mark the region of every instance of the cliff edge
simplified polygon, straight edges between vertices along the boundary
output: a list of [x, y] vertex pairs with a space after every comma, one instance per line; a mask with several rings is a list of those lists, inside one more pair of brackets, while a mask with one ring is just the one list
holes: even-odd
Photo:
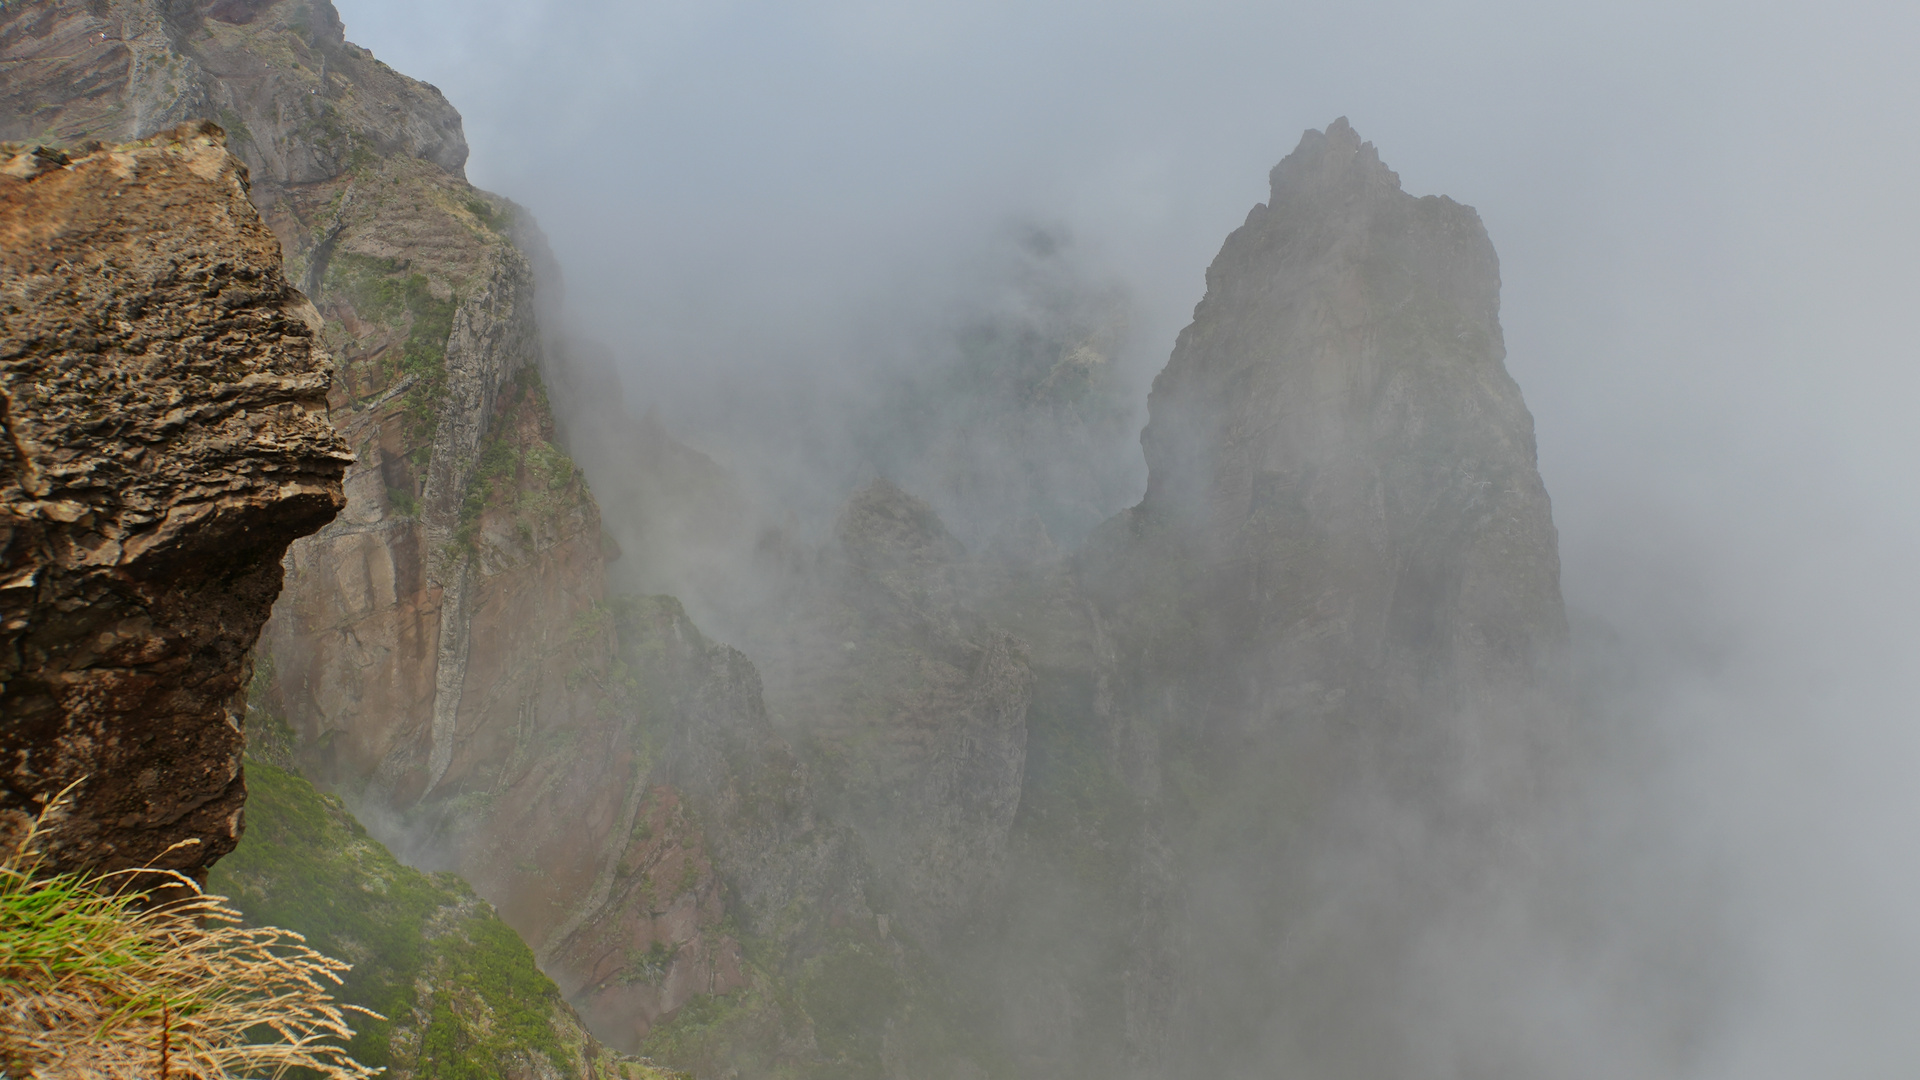
[[351, 456], [327, 418], [332, 359], [317, 343], [318, 313], [282, 274], [280, 245], [249, 201], [246, 167], [227, 152], [219, 127], [189, 124], [138, 143], [92, 150], [77, 157], [7, 145], [0, 173], [0, 814], [15, 828], [61, 790], [76, 783], [73, 806], [47, 834], [47, 854], [59, 869], [161, 865], [198, 875], [236, 843], [245, 788], [240, 769], [248, 656], [281, 585], [281, 558], [291, 542], [326, 525], [344, 504], [341, 479]]

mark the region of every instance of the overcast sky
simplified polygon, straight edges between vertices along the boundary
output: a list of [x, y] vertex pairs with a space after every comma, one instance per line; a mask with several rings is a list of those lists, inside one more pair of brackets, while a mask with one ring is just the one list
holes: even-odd
[[1570, 605], [1622, 632], [1632, 649], [1676, 656], [1648, 700], [1670, 742], [1672, 826], [1726, 862], [1753, 965], [1750, 1009], [1709, 1057], [1704, 1074], [1738, 1079], [1911, 1076], [1920, 1046], [1920, 256], [1920, 5], [1901, 3], [1234, 2], [1227, 0], [932, 0], [924, 2], [337, 0], [351, 40], [445, 91], [466, 118], [472, 180], [532, 207], [554, 242], [583, 322], [634, 362], [726, 377], [824, 361], [845, 323], [943, 269], [1010, 219], [1064, 222], [1146, 305], [1144, 355], [1163, 361], [1222, 239], [1266, 193], [1266, 172], [1308, 129], [1345, 114], [1416, 194], [1444, 193], [1479, 209], [1501, 254], [1509, 363], [1537, 418], [1542, 469], [1556, 505]]

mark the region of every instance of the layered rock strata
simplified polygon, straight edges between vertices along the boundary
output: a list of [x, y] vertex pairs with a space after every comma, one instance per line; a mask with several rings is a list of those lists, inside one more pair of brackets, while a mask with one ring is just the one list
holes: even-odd
[[248, 656], [282, 583], [281, 558], [290, 542], [325, 525], [343, 505], [341, 477], [352, 457], [327, 418], [331, 360], [318, 341], [319, 315], [282, 273], [280, 245], [248, 200], [247, 172], [211, 126], [188, 125], [140, 143], [91, 150], [76, 157], [8, 145], [0, 172], [0, 629], [0, 809], [17, 821], [72, 785], [72, 807], [55, 819], [45, 848], [56, 867], [106, 869], [156, 864], [198, 875], [236, 843], [245, 791], [240, 769]]
[[[607, 836], [590, 831], [601, 787], [584, 782], [557, 787], [577, 842], [537, 849], [534, 840], [501, 833], [484, 807], [527, 801], [514, 786], [548, 782], [626, 730], [601, 682], [581, 675], [613, 658], [598, 510], [577, 468], [558, 446], [542, 382], [535, 262], [548, 262], [537, 232], [518, 207], [467, 184], [459, 116], [434, 88], [400, 75], [345, 39], [336, 11], [323, 0], [114, 0], [10, 6], [0, 12], [0, 41], [10, 78], [0, 90], [0, 131], [41, 133], [65, 144], [142, 134], [181, 115], [216, 118], [253, 174], [252, 197], [283, 244], [285, 275], [303, 283], [318, 307], [318, 336], [339, 361], [333, 380], [316, 384], [356, 461], [344, 479], [346, 506], [335, 523], [288, 553], [286, 590], [264, 635], [254, 726], [285, 731], [301, 769], [346, 793], [397, 850], [507, 891], [492, 894], [521, 930], [539, 938], [565, 919], [596, 878]], [[519, 864], [538, 864], [543, 872], [507, 888]], [[634, 777], [629, 768], [608, 785], [617, 803]]]
[[211, 119], [227, 130], [232, 150], [249, 163], [259, 184], [255, 198], [270, 208], [297, 186], [331, 180], [376, 156], [418, 159], [458, 175], [468, 156], [459, 115], [436, 88], [399, 74], [344, 39], [344, 29], [331, 3], [299, 0], [196, 0], [180, 4], [145, 0], [42, 0], [0, 13], [0, 46], [8, 77], [0, 87], [0, 138], [72, 144], [89, 138], [115, 140], [140, 137], [190, 120]]
[[[1442, 988], [1433, 952], [1479, 931], [1462, 915], [1494, 897], [1531, 842], [1527, 824], [1566, 711], [1564, 638], [1550, 510], [1534, 464], [1531, 419], [1503, 365], [1497, 261], [1473, 210], [1442, 198], [1413, 198], [1344, 121], [1307, 135], [1208, 273], [1208, 294], [1154, 386], [1144, 500], [1096, 533], [1078, 556], [1051, 563], [1052, 524], [968, 522], [1014, 555], [1007, 566], [970, 560], [924, 502], [882, 482], [854, 495], [827, 544], [757, 529], [758, 511], [715, 463], [622, 415], [571, 417], [603, 447], [590, 462], [629, 506], [616, 527], [649, 590], [715, 586], [688, 602], [743, 652], [704, 638], [676, 602], [609, 599], [600, 511], [555, 428], [546, 377], [568, 396], [600, 386], [550, 348], [558, 278], [525, 214], [462, 176], [458, 115], [436, 93], [347, 44], [325, 0], [65, 0], [0, 9], [0, 131], [50, 133], [68, 143], [149, 133], [156, 119], [210, 112], [228, 128], [340, 366], [330, 401], [352, 447], [346, 510], [326, 532], [293, 548], [287, 593], [268, 631], [254, 722], [285, 727], [291, 762], [346, 796], [399, 855], [458, 870], [534, 945], [549, 971], [608, 1040], [708, 1074], [1323, 1077], [1434, 1074], [1407, 1022]], [[1091, 320], [970, 338], [967, 371], [982, 377], [966, 420], [927, 444], [940, 465], [971, 431], [1040, 431], [1041, 479], [1004, 498], [998, 473], [927, 469], [916, 480], [952, 490], [920, 492], [1060, 523], [1063, 538], [1097, 517], [1081, 480], [1121, 474], [1091, 458], [1122, 411], [1108, 400], [1111, 343]], [[1461, 1036], [1459, 1058], [1499, 1058], [1490, 1041]], [[987, 414], [1028, 401], [1030, 416], [996, 425]]]

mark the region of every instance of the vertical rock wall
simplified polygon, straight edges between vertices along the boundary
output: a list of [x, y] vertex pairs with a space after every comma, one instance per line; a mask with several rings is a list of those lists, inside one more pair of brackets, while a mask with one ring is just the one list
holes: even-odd
[[199, 110], [225, 123], [339, 366], [328, 401], [355, 458], [339, 520], [290, 550], [287, 590], [268, 629], [256, 724], [287, 726], [301, 769], [346, 795], [410, 861], [459, 869], [500, 909], [606, 1037], [715, 1072], [788, 1069], [844, 1076], [977, 1075], [980, 1060], [1029, 1076], [1427, 1075], [1405, 1023], [1421, 990], [1419, 964], [1517, 859], [1566, 708], [1554, 533], [1524, 404], [1503, 365], [1496, 257], [1474, 211], [1444, 198], [1414, 198], [1343, 121], [1306, 137], [1208, 273], [1208, 293], [1151, 395], [1146, 498], [1060, 564], [1035, 544], [1014, 565], [982, 566], [915, 497], [882, 482], [854, 495], [830, 544], [739, 534], [755, 516], [712, 464], [657, 432], [604, 440], [624, 498], [692, 488], [684, 521], [655, 513], [635, 551], [689, 538], [701, 557], [638, 572], [740, 580], [730, 648], [705, 640], [670, 598], [609, 601], [599, 509], [556, 433], [540, 370], [557, 306], [537, 234], [518, 207], [466, 184], [458, 117], [441, 97], [346, 43], [325, 0], [54, 0], [0, 11], [0, 50], [34, 61], [0, 91], [0, 133], [50, 132], [71, 143]]
[[[286, 275], [300, 281], [317, 304], [319, 333], [339, 362], [331, 385], [317, 384], [356, 460], [345, 477], [345, 507], [334, 524], [288, 551], [286, 589], [264, 634], [250, 726], [293, 747], [288, 762], [348, 797], [372, 828], [412, 862], [460, 870], [537, 947], [625, 1046], [692, 998], [738, 985], [738, 942], [719, 929], [720, 880], [699, 824], [686, 814], [657, 819], [681, 791], [727, 822], [728, 777], [668, 763], [644, 746], [642, 716], [661, 704], [632, 690], [605, 592], [606, 549], [594, 498], [557, 437], [541, 373], [558, 275], [535, 280], [534, 264], [552, 262], [523, 210], [466, 183], [460, 117], [435, 89], [396, 73], [348, 41], [326, 0], [52, 0], [0, 9], [0, 50], [11, 74], [0, 88], [0, 131], [67, 144], [140, 134], [182, 115], [216, 119], [254, 174], [253, 198], [284, 245]], [[698, 715], [765, 720], [754, 689], [718, 694]], [[726, 853], [779, 863], [762, 842], [725, 838]], [[603, 956], [595, 944], [632, 926], [651, 927], [637, 948], [622, 938]], [[784, 889], [793, 871], [761, 872], [756, 889]], [[693, 920], [675, 914], [681, 896], [699, 896]]]
[[[412, 857], [455, 867], [487, 886], [529, 935], [548, 930], [598, 873], [604, 834], [535, 851], [534, 840], [499, 834], [487, 809], [516, 784], [547, 781], [624, 730], [601, 683], [580, 673], [603, 669], [613, 650], [598, 511], [579, 471], [558, 445], [541, 381], [536, 283], [523, 247], [539, 250], [538, 233], [517, 207], [466, 183], [460, 117], [435, 88], [400, 75], [345, 39], [338, 15], [326, 0], [53, 0], [0, 10], [0, 42], [10, 73], [0, 88], [0, 136], [30, 135], [66, 145], [140, 135], [188, 115], [217, 121], [254, 178], [251, 196], [280, 242], [271, 255], [316, 301], [315, 333], [339, 361], [334, 375], [305, 388], [355, 453], [338, 520], [288, 553], [286, 589], [266, 630], [252, 724], [293, 734], [302, 768], [351, 795], [373, 824]], [[586, 782], [562, 786], [560, 816], [578, 830], [600, 791]], [[635, 774], [599, 754], [617, 772], [609, 798], [622, 799]], [[546, 883], [559, 885], [561, 905], [522, 903], [522, 892], [547, 898]], [[506, 872], [521, 864], [542, 866], [538, 876]]]

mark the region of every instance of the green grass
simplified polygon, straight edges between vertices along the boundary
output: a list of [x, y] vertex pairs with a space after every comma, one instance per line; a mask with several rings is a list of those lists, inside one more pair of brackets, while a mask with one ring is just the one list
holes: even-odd
[[[342, 1045], [350, 1034], [348, 1016], [332, 993], [346, 964], [317, 952], [284, 927], [240, 925], [239, 913], [176, 873], [147, 870], [134, 874], [44, 873], [35, 842], [38, 825], [22, 844], [0, 857], [0, 1076], [134, 1076], [164, 1061], [181, 1080], [269, 1072], [357, 1080], [373, 1074]], [[163, 899], [148, 888], [170, 890]], [[56, 808], [41, 818], [59, 820]]]
[[554, 1029], [553, 1015], [560, 1002], [557, 987], [538, 969], [527, 945], [454, 875], [424, 873], [401, 864], [359, 826], [336, 798], [322, 794], [295, 774], [258, 762], [248, 764], [249, 795], [244, 841], [212, 871], [212, 887], [227, 894], [250, 921], [283, 926], [305, 934], [314, 947], [354, 963], [341, 989], [342, 1000], [381, 1012], [389, 1020], [365, 1023], [349, 1048], [368, 1064], [395, 1066], [394, 1037], [401, 1027], [418, 1025], [419, 1076], [458, 1080], [497, 1076], [500, 1061], [514, 1052], [536, 1051], [561, 1069], [567, 1059]]
[[514, 215], [511, 207], [495, 208], [487, 202], [478, 198], [465, 200], [464, 207], [489, 229], [497, 233], [504, 234], [511, 228], [514, 222]]

